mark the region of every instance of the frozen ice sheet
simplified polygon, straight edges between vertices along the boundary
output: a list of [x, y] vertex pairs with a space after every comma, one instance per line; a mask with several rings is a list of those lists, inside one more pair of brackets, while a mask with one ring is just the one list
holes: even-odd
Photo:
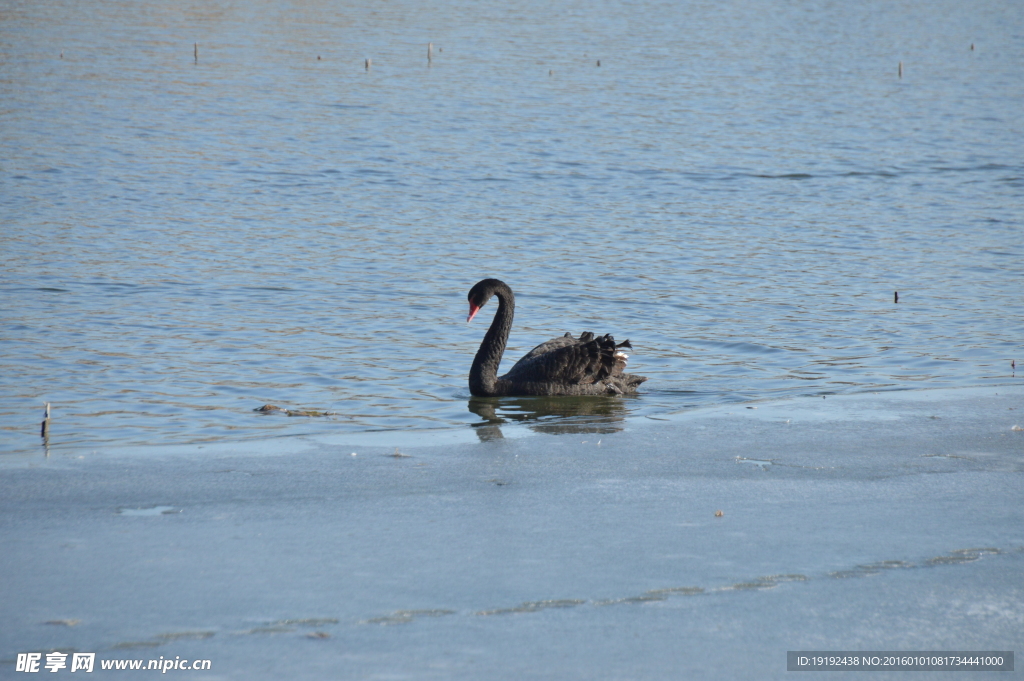
[[490, 429], [485, 442], [411, 447], [349, 445], [312, 439], [168, 449], [63, 451], [48, 458], [8, 457], [0, 465], [4, 493], [0, 501], [0, 675], [13, 677], [16, 653], [49, 650], [97, 652], [97, 659], [210, 658], [212, 670], [188, 678], [505, 678], [784, 678], [787, 650], [1018, 650], [1024, 640], [1024, 436], [1024, 388], [1004, 387], [800, 399], [693, 411], [664, 422], [630, 422], [620, 432], [543, 434], [507, 439]]

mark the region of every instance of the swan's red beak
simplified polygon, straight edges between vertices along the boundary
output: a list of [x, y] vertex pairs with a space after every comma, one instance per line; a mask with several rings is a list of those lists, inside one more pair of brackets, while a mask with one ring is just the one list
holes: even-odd
[[471, 303], [470, 308], [469, 314], [467, 318], [467, 323], [473, 319], [480, 309], [480, 306], [475, 305]]

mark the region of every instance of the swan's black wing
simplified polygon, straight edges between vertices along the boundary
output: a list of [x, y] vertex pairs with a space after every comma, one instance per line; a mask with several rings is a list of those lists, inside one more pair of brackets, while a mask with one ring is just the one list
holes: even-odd
[[618, 347], [631, 347], [627, 340], [617, 346], [611, 335], [597, 337], [587, 331], [578, 339], [573, 339], [570, 334], [552, 340], [538, 346], [513, 366], [511, 370], [502, 378], [515, 384], [552, 384], [564, 386], [591, 384], [622, 373], [625, 363], [625, 355], [616, 351]]
[[521, 358], [512, 368], [509, 373], [516, 372], [521, 365], [532, 360], [538, 356], [566, 347], [578, 344], [585, 339], [589, 341], [593, 338], [593, 333], [589, 332], [584, 332], [579, 340], [575, 339], [570, 332], [566, 332], [562, 337], [558, 337], [545, 342], [537, 346]]

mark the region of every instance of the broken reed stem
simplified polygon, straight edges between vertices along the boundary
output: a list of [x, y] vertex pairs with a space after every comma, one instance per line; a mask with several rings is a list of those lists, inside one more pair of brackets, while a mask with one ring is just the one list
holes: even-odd
[[41, 424], [41, 429], [40, 433], [41, 437], [45, 439], [48, 437], [48, 433], [50, 420], [50, 404], [48, 401], [45, 405], [44, 419]]

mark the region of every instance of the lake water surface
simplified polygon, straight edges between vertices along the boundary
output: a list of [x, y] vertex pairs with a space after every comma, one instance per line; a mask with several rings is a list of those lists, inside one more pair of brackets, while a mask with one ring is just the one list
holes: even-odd
[[[381, 431], [398, 442], [517, 418], [547, 431], [617, 429], [630, 417], [662, 418], [694, 407], [802, 395], [1019, 383], [1010, 362], [1024, 363], [1024, 16], [1017, 2], [633, 2], [377, 3], [5, 2], [0, 20], [0, 453], [39, 451], [43, 402], [52, 402], [51, 448], [156, 444]], [[495, 306], [465, 324], [467, 289], [488, 275], [506, 280], [517, 293], [517, 314], [504, 368], [537, 343], [568, 331], [610, 333], [633, 342], [630, 370], [650, 377], [640, 396], [624, 399], [471, 401], [465, 376]], [[332, 415], [294, 418], [252, 411], [265, 403]]]

